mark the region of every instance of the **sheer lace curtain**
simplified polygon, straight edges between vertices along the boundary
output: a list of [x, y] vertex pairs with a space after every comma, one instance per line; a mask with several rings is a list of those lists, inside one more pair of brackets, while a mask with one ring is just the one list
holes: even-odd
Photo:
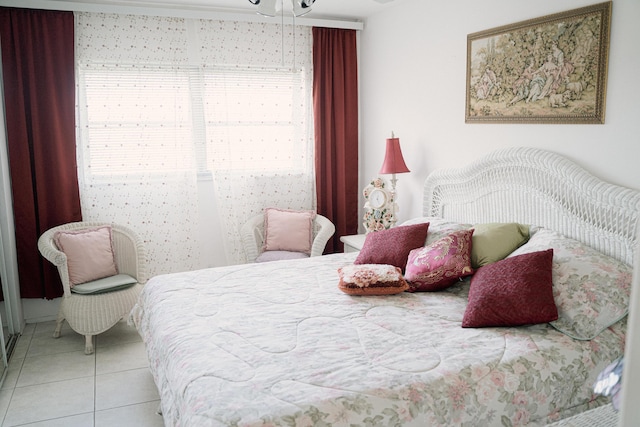
[[[128, 225], [142, 236], [148, 251], [150, 276], [212, 266], [207, 250], [213, 245], [224, 245], [228, 263], [244, 262], [238, 231], [244, 221], [267, 206], [310, 209], [314, 207], [312, 159], [312, 120], [310, 102], [310, 29], [306, 27], [131, 15], [78, 13], [76, 17], [76, 57], [78, 72], [78, 163], [81, 202], [84, 220], [106, 220]], [[267, 97], [280, 85], [286, 85], [285, 93], [291, 93], [290, 108], [282, 108], [282, 97]], [[209, 221], [219, 221], [222, 237], [207, 232]], [[215, 198], [215, 211], [205, 211], [212, 203], [202, 198]]]
[[[205, 107], [208, 117], [216, 119], [207, 122], [207, 142], [215, 154], [208, 157], [208, 167], [213, 173], [218, 206], [226, 234], [225, 248], [231, 262], [245, 262], [245, 256], [240, 239], [239, 230], [242, 224], [268, 207], [295, 209], [315, 209], [315, 193], [313, 167], [312, 62], [312, 41], [311, 28], [298, 26], [257, 24], [239, 25], [235, 22], [204, 21], [199, 21], [200, 54], [203, 64], [246, 64], [252, 66], [252, 72], [245, 74], [246, 84], [241, 92], [234, 91], [224, 81], [224, 71], [207, 81]], [[238, 108], [233, 104], [243, 101]]]

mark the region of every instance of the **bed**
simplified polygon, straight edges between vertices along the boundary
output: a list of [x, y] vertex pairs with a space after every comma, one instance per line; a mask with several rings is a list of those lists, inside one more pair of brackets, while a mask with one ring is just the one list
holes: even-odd
[[[608, 399], [593, 394], [592, 385], [600, 371], [623, 354], [633, 252], [639, 241], [636, 234], [640, 204], [640, 192], [605, 183], [559, 155], [538, 149], [512, 148], [499, 150], [461, 169], [436, 171], [425, 180], [423, 217], [407, 221], [404, 226], [430, 222], [428, 234], [448, 233], [449, 228], [486, 223], [525, 223], [531, 231], [530, 239], [508, 256], [512, 258], [553, 246], [553, 294], [558, 276], [569, 278], [574, 287], [560, 306], [558, 322], [502, 327], [462, 327], [473, 274], [438, 292], [407, 292], [382, 296], [352, 296], [338, 291], [339, 269], [355, 264], [358, 253], [337, 254], [300, 260], [241, 265], [156, 276], [147, 283], [131, 316], [146, 346], [151, 371], [159, 391], [166, 426], [345, 426], [544, 425], [606, 403]], [[578, 258], [582, 264], [578, 270], [572, 267]]]

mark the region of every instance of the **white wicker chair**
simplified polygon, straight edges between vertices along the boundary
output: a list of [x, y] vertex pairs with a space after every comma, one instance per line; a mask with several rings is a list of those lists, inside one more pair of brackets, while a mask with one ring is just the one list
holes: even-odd
[[[247, 259], [247, 262], [254, 262], [263, 251], [264, 241], [264, 214], [258, 214], [247, 221], [241, 228], [240, 232]], [[322, 255], [328, 241], [335, 232], [335, 226], [329, 219], [321, 215], [317, 214], [315, 218], [315, 230], [314, 239], [310, 254], [311, 257]]]
[[[129, 314], [136, 302], [143, 285], [146, 281], [146, 266], [145, 253], [142, 241], [133, 231], [121, 225], [98, 222], [76, 222], [55, 227], [42, 234], [38, 241], [38, 247], [41, 255], [57, 267], [62, 282], [64, 293], [58, 314], [56, 328], [53, 336], [58, 339], [65, 318], [74, 331], [85, 336], [85, 354], [92, 354], [94, 350], [92, 337], [113, 327], [116, 323]], [[71, 292], [68, 268], [66, 255], [58, 249], [54, 241], [54, 234], [58, 231], [70, 231], [96, 227], [110, 224], [112, 228], [113, 247], [116, 264], [119, 273], [127, 274], [136, 279], [138, 283], [127, 288], [104, 293], [84, 295]]]

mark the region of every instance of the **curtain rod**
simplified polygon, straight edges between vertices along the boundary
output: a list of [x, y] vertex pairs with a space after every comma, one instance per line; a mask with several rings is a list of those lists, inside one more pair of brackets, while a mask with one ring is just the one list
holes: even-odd
[[[93, 2], [54, 0], [3, 0], [3, 6], [10, 7], [67, 11], [145, 15], [186, 18], [268, 23], [281, 23], [269, 18], [251, 12], [218, 10], [210, 8], [193, 6], [189, 7], [153, 6], [144, 7], [140, 6], [131, 6], [120, 4], [104, 4]], [[359, 30], [363, 30], [364, 22], [355, 20], [344, 20], [332, 18], [310, 18], [300, 17], [295, 19], [295, 24], [297, 25]], [[293, 24], [293, 18], [285, 16], [285, 24]]]

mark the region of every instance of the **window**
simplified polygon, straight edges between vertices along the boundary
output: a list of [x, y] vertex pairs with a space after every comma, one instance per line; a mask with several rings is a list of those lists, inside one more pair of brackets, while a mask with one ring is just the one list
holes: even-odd
[[79, 67], [81, 103], [80, 114], [85, 114], [83, 148], [92, 178], [97, 179], [143, 171], [147, 173], [191, 170], [195, 168], [201, 173], [217, 170], [250, 170], [276, 173], [301, 171], [307, 160], [307, 142], [305, 85], [302, 73], [289, 70], [273, 69], [142, 65], [86, 64]]

